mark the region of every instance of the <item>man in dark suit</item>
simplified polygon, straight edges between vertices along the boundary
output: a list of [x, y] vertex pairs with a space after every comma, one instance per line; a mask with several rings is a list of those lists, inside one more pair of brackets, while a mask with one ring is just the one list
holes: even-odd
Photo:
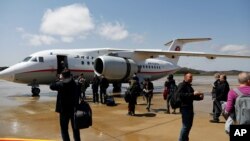
[[75, 141], [80, 141], [80, 134], [79, 129], [77, 129], [74, 125], [74, 113], [75, 109], [79, 102], [80, 91], [79, 93], [75, 82], [71, 76], [71, 74], [69, 70], [65, 69], [62, 73], [61, 75], [61, 79], [59, 81], [55, 82], [50, 85], [50, 89], [53, 90], [58, 91], [57, 99], [56, 104], [56, 110], [54, 111], [58, 112], [60, 117], [60, 121], [61, 133], [63, 141], [68, 141], [70, 140], [69, 136], [68, 129], [69, 120], [71, 120], [71, 123]]

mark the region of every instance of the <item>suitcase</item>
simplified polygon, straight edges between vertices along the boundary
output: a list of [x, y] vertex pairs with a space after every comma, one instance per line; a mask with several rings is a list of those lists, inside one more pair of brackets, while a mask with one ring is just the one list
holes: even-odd
[[116, 104], [113, 96], [107, 96], [106, 99], [106, 105], [109, 106], [115, 106]]
[[78, 106], [76, 112], [74, 114], [74, 122], [75, 128], [80, 129], [89, 128], [89, 126], [92, 126], [92, 111], [90, 106], [86, 101], [82, 101]]

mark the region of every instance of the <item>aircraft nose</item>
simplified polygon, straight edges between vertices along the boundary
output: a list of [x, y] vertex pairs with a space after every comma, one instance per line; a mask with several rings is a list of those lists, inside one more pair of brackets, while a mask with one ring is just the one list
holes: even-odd
[[14, 75], [15, 74], [11, 73], [12, 72], [7, 69], [6, 69], [0, 72], [0, 79], [6, 80], [9, 81], [14, 81]]

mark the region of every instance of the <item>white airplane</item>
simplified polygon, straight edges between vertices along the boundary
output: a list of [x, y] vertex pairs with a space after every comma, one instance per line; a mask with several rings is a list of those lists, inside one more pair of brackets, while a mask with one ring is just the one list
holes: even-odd
[[40, 91], [37, 84], [48, 84], [56, 80], [57, 74], [62, 71], [62, 67], [60, 64], [63, 60], [65, 65], [75, 77], [83, 73], [87, 80], [91, 81], [95, 73], [97, 76], [103, 75], [119, 90], [121, 83], [126, 82], [136, 73], [140, 81], [146, 78], [153, 80], [161, 78], [169, 74], [172, 74], [180, 68], [177, 64], [180, 56], [191, 56], [206, 57], [209, 59], [214, 59], [217, 57], [221, 57], [250, 58], [250, 56], [229, 55], [215, 54], [210, 54], [199, 52], [187, 52], [181, 51], [184, 44], [192, 42], [207, 41], [212, 39], [210, 38], [194, 38], [190, 39], [176, 39], [164, 44], [170, 46], [168, 50], [164, 50], [126, 49], [114, 49], [110, 48], [92, 49], [65, 49], [47, 50], [34, 53], [27, 57], [21, 62], [14, 65], [0, 72], [0, 79], [6, 80], [19, 83], [25, 83], [32, 86], [32, 92], [33, 96], [39, 95]]

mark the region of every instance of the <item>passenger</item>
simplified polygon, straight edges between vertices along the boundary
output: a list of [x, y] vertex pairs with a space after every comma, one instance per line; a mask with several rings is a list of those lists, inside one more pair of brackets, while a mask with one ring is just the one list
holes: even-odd
[[129, 86], [128, 90], [130, 95], [130, 99], [128, 103], [129, 103], [128, 106], [128, 115], [134, 116], [135, 114], [135, 110], [136, 100], [138, 88], [139, 87], [135, 80], [130, 80]]
[[106, 98], [107, 96], [106, 91], [109, 85], [109, 84], [108, 80], [104, 77], [104, 75], [101, 76], [100, 85], [100, 95], [101, 103], [104, 104], [106, 103]]
[[138, 89], [136, 91], [136, 100], [135, 104], [137, 104], [137, 99], [139, 95], [140, 97], [141, 90], [142, 90], [140, 86], [139, 79], [136, 72], [135, 74], [134, 72], [132, 79], [135, 80], [136, 85], [137, 83]]
[[195, 92], [191, 85], [193, 78], [191, 73], [186, 73], [184, 76], [184, 81], [182, 82], [178, 85], [176, 93], [177, 93], [180, 95], [181, 103], [180, 111], [182, 115], [182, 128], [180, 134], [179, 141], [188, 141], [189, 139], [189, 133], [191, 129], [193, 122], [194, 115], [193, 100], [203, 100], [204, 95], [200, 92], [196, 91]]
[[227, 97], [229, 90], [230, 90], [229, 85], [227, 81], [227, 78], [225, 74], [221, 74], [220, 76], [220, 80], [219, 80], [220, 82], [216, 90], [216, 96], [214, 102], [213, 100], [213, 104], [215, 112], [213, 116], [213, 119], [209, 121], [213, 123], [218, 123], [219, 121], [219, 116], [220, 116], [222, 112], [222, 108], [221, 105], [222, 103], [227, 101]]
[[134, 72], [133, 76], [133, 80], [136, 80], [134, 81], [139, 82], [139, 79], [136, 72], [135, 74]]
[[153, 97], [153, 90], [154, 88], [153, 83], [148, 79], [150, 78], [147, 78], [144, 84], [143, 93], [144, 91], [147, 102], [147, 106], [146, 109], [147, 109], [149, 113], [150, 111], [151, 101]]
[[[214, 101], [216, 97], [216, 90], [218, 86], [220, 81], [219, 82], [220, 74], [221, 73], [216, 73], [214, 74], [215, 82], [213, 84], [212, 93], [211, 91], [212, 95], [212, 100]], [[209, 114], [214, 115], [215, 112], [214, 107], [214, 103], [213, 106], [212, 113]]]
[[58, 91], [55, 111], [59, 113], [60, 121], [61, 133], [63, 141], [69, 141], [70, 139], [68, 131], [68, 128], [69, 120], [71, 120], [71, 124], [75, 141], [80, 141], [80, 134], [79, 129], [77, 129], [74, 125], [74, 110], [78, 104], [79, 102], [80, 93], [77, 91], [77, 87], [75, 82], [71, 76], [70, 71], [66, 69], [62, 72], [62, 76], [61, 80], [58, 81], [51, 84], [50, 85], [50, 89], [53, 90]]
[[99, 99], [98, 90], [100, 80], [99, 79], [97, 75], [94, 75], [94, 77], [92, 81], [92, 85], [93, 99], [94, 104], [95, 102], [99, 103]]
[[65, 62], [63, 61], [61, 61], [60, 64], [59, 70], [60, 69], [58, 73], [60, 74], [61, 73], [66, 69], [68, 69], [66, 66]]
[[[235, 109], [235, 105], [236, 99], [238, 96], [234, 90], [235, 89], [231, 89], [228, 94], [228, 96], [224, 113], [223, 114], [225, 118], [226, 116], [227, 122], [226, 120], [225, 128], [227, 132], [228, 133], [229, 133], [230, 125], [231, 124], [234, 122], [236, 122]], [[238, 89], [243, 95], [250, 96], [250, 73], [244, 72], [243, 72], [238, 75], [238, 81], [240, 85], [239, 85]]]
[[83, 95], [81, 95], [83, 99], [86, 99], [86, 94], [85, 96], [86, 90], [89, 86], [89, 82], [85, 79], [83, 74], [81, 74], [78, 80], [78, 83], [80, 87], [81, 93]]
[[[170, 112], [170, 100], [171, 98], [174, 94], [177, 88], [176, 83], [174, 79], [172, 74], [170, 74], [167, 79], [169, 80], [165, 81], [165, 85], [164, 83], [165, 88], [167, 91], [166, 103], [167, 105], [166, 113], [169, 114]], [[174, 108], [172, 113], [175, 114], [176, 114], [176, 108], [175, 110]]]

